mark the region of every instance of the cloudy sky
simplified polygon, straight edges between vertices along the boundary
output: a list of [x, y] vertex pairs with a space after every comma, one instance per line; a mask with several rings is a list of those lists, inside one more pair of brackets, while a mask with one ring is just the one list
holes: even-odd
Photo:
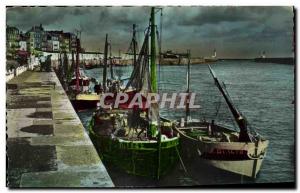
[[[165, 50], [169, 49], [180, 52], [190, 48], [193, 56], [211, 56], [213, 51], [216, 48], [219, 58], [250, 58], [257, 57], [262, 50], [266, 51], [268, 57], [275, 57], [292, 56], [293, 36], [293, 7], [200, 7], [163, 7], [163, 13], [162, 24], [163, 28], [162, 39], [162, 49]], [[128, 49], [132, 33], [132, 24], [135, 23], [138, 27], [138, 35], [139, 43], [141, 44], [144, 31], [149, 22], [150, 7], [7, 7], [7, 24], [18, 27], [21, 31], [27, 31], [34, 25], [43, 24], [46, 30], [61, 30], [73, 32], [77, 29], [82, 30], [82, 43], [84, 48], [89, 51], [103, 51], [105, 34], [108, 33], [112, 44], [113, 52], [117, 54], [119, 49], [124, 52]], [[160, 21], [160, 13], [157, 13], [157, 22]]]

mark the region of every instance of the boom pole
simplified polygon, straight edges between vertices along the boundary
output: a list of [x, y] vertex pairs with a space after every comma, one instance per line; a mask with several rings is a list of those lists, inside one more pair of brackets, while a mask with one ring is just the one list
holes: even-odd
[[232, 102], [230, 96], [227, 94], [226, 94], [225, 90], [221, 85], [213, 70], [211, 69], [210, 65], [208, 65], [210, 72], [214, 79], [215, 83], [225, 100], [230, 110], [234, 117], [236, 122], [238, 125], [240, 129], [239, 140], [241, 142], [250, 142], [252, 141], [248, 133], [247, 126], [247, 122], [243, 115], [239, 112]]

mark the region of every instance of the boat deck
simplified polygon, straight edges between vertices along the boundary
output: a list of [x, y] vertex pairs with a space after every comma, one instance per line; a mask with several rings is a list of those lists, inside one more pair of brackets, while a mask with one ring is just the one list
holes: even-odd
[[237, 142], [238, 140], [238, 132], [232, 131], [217, 125], [216, 124], [209, 135], [208, 126], [209, 125], [201, 125], [201, 123], [191, 123], [191, 125], [184, 127], [178, 129], [186, 135], [194, 139], [203, 141], [208, 142]]

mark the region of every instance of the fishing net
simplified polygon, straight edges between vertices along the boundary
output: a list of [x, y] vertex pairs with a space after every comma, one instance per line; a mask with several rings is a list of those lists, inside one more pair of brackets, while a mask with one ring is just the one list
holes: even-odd
[[[126, 86], [125, 90], [129, 89], [130, 88], [134, 89], [136, 93], [140, 93], [142, 96], [147, 97], [149, 93], [151, 93], [152, 92], [151, 87], [150, 77], [149, 66], [149, 30], [147, 30], [143, 44], [139, 55], [129, 80]], [[148, 118], [150, 122], [158, 124], [159, 120], [159, 108], [158, 103], [151, 103], [151, 105], [148, 111]], [[135, 120], [139, 120], [139, 113], [133, 113], [136, 117], [133, 121]], [[139, 109], [134, 109], [135, 112], [139, 112], [141, 110]], [[153, 96], [153, 100], [154, 98], [156, 96]]]
[[150, 85], [149, 63], [149, 30], [146, 34], [140, 53], [138, 57], [136, 65], [135, 65], [129, 80], [126, 86], [125, 90], [126, 90], [130, 87], [134, 88], [137, 92], [140, 92], [146, 95], [151, 88]]

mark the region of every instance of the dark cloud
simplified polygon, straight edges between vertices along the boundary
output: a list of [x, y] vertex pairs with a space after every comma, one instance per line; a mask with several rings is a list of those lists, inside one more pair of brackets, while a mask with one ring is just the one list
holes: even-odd
[[[171, 49], [179, 51], [184, 51], [191, 48], [193, 55], [202, 56], [211, 55], [212, 50], [216, 47], [219, 57], [255, 57], [260, 51], [264, 49], [272, 56], [289, 56], [293, 53], [291, 51], [293, 36], [293, 12], [292, 7], [200, 7], [163, 7], [163, 49]], [[137, 24], [139, 32], [138, 37], [141, 42], [143, 33], [149, 22], [150, 7], [14, 7], [12, 8], [7, 8], [7, 24], [15, 26], [24, 31], [28, 30], [34, 25], [43, 24], [47, 30], [51, 30], [55, 29], [74, 32], [77, 29], [82, 30], [82, 41], [87, 50], [103, 50], [105, 34], [108, 33], [113, 46], [113, 51], [117, 53], [119, 49], [125, 51], [129, 45], [133, 23]], [[159, 13], [157, 13], [157, 21], [160, 20]]]
[[216, 24], [220, 24], [223, 22], [237, 22], [250, 21], [258, 23], [262, 22], [270, 17], [275, 14], [281, 14], [283, 11], [283, 14], [289, 14], [290, 10], [282, 7], [238, 7], [234, 6], [222, 7], [210, 6], [212, 7], [199, 7], [199, 10], [194, 16], [182, 19], [180, 23], [182, 25], [193, 25]]
[[255, 17], [252, 11], [249, 13], [245, 13], [244, 10], [245, 8], [238, 7], [234, 7], [219, 9], [214, 8], [216, 7], [210, 7], [206, 8], [203, 8], [194, 16], [190, 18], [186, 18], [181, 21], [180, 24], [183, 25], [194, 25], [215, 24], [219, 24], [223, 22], [231, 22], [248, 21], [254, 19]]

